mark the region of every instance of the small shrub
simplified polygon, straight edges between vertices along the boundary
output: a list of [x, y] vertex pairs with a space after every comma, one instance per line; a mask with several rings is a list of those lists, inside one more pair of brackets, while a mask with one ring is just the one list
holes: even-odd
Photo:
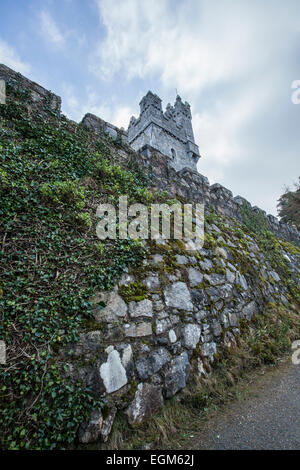
[[87, 212], [81, 212], [76, 215], [76, 220], [79, 224], [79, 227], [84, 228], [90, 228], [92, 225], [92, 220], [90, 214]]
[[85, 204], [85, 199], [84, 188], [78, 184], [78, 180], [72, 181], [71, 179], [66, 181], [56, 181], [52, 183], [43, 183], [40, 188], [42, 194], [44, 198], [49, 200], [59, 205], [64, 204], [72, 204], [78, 209], [82, 209]]

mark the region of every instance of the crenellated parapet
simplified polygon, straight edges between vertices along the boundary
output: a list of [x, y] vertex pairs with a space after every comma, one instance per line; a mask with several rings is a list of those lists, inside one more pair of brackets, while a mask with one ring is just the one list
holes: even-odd
[[90, 113], [88, 113], [82, 118], [81, 124], [85, 127], [94, 132], [100, 137], [104, 135], [109, 135], [113, 140], [121, 142], [126, 145], [128, 136], [126, 131], [117, 127]]
[[168, 104], [165, 112], [163, 112], [160, 98], [156, 95], [149, 91], [143, 98], [140, 103], [140, 115], [136, 120], [135, 116], [131, 118], [128, 129], [128, 143], [133, 149], [137, 151], [144, 147], [144, 145], [149, 145], [171, 159], [171, 166], [178, 171], [185, 167], [196, 170], [196, 166], [200, 156], [198, 147], [195, 143], [191, 120], [192, 119], [190, 106], [187, 102], [183, 103], [180, 97], [177, 96], [174, 106]]

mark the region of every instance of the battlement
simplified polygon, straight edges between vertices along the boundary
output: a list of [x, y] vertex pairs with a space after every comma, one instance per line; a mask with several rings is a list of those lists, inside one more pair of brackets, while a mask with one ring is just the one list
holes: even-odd
[[152, 107], [154, 112], [162, 113], [162, 106], [161, 104], [162, 100], [155, 94], [154, 94], [150, 91], [148, 91], [148, 92], [139, 103], [140, 107], [140, 113], [141, 115], [145, 112], [151, 107]]
[[165, 113], [162, 109], [161, 98], [149, 91], [142, 99], [140, 103], [140, 115], [137, 119], [133, 116], [130, 120], [128, 131], [128, 144], [132, 146], [134, 150], [138, 151], [146, 145], [148, 145], [157, 150], [171, 159], [171, 166], [178, 171], [185, 167], [196, 170], [196, 166], [200, 156], [198, 147], [195, 143], [191, 120], [192, 119], [190, 106], [187, 102], [183, 103], [180, 97], [177, 96], [174, 106], [168, 104]]

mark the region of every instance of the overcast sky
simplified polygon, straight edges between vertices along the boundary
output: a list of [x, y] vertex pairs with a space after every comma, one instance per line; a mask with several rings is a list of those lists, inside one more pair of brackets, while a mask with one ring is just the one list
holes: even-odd
[[202, 156], [198, 165], [198, 171], [208, 177], [211, 183], [218, 182], [270, 213], [277, 215], [276, 202], [285, 185], [292, 185], [299, 177], [300, 121], [300, 106], [292, 103], [292, 82], [300, 79], [300, 0], [51, 0], [0, 0], [0, 61], [61, 96], [63, 113], [79, 122], [86, 112], [91, 112], [116, 125], [127, 128], [131, 114], [138, 116], [140, 99], [150, 89], [163, 99], [163, 107], [174, 102], [177, 90], [183, 100], [191, 103], [195, 138]]

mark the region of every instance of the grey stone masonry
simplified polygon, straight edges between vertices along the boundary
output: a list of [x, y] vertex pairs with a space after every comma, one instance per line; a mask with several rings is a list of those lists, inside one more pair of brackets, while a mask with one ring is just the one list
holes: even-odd
[[162, 112], [161, 99], [150, 91], [143, 98], [140, 103], [140, 115], [138, 118], [132, 117], [128, 128], [128, 144], [136, 151], [142, 149], [145, 145], [149, 145], [171, 159], [170, 164], [177, 172], [186, 167], [196, 170], [196, 166], [200, 156], [198, 147], [195, 143], [194, 138], [191, 120], [191, 113], [190, 106], [186, 101], [184, 104], [178, 94], [174, 106], [168, 104], [165, 112]]
[[122, 129], [120, 129], [112, 124], [107, 122], [100, 118], [88, 112], [81, 121], [82, 125], [89, 129], [93, 131], [100, 136], [106, 134], [110, 136], [114, 141], [118, 140], [125, 144], [127, 143], [127, 132]]
[[30, 93], [32, 101], [32, 106], [39, 108], [47, 101], [52, 111], [56, 111], [59, 115], [61, 111], [61, 98], [50, 91], [47, 90], [38, 84], [32, 81], [3, 64], [0, 64], [0, 79], [5, 81], [6, 85], [10, 84], [12, 86], [17, 88], [21, 85], [22, 88]]

